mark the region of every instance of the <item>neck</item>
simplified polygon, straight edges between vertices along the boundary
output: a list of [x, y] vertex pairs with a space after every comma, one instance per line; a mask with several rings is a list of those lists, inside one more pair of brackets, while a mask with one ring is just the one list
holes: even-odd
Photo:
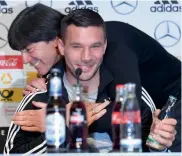
[[[86, 88], [87, 92], [90, 93], [91, 93], [97, 90], [99, 86], [100, 82], [100, 74], [99, 70], [98, 70], [94, 77], [88, 81], [81, 81], [80, 79], [80, 84], [84, 87], [82, 88]], [[69, 83], [71, 85], [75, 85], [77, 82], [76, 78], [69, 72], [67, 70], [66, 75], [66, 79]]]

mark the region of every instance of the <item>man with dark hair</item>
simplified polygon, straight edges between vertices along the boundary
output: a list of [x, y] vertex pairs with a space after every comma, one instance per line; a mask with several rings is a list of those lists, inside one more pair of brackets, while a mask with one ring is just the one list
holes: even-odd
[[[61, 13], [51, 8], [41, 4], [37, 4], [31, 7], [28, 7], [19, 13], [11, 25], [8, 34], [8, 41], [11, 48], [15, 50], [21, 50], [23, 60], [24, 64], [29, 63], [37, 70], [39, 75], [46, 75], [53, 66], [59, 67], [61, 55], [60, 55], [57, 44], [57, 38], [60, 34], [61, 21], [63, 17]], [[42, 153], [46, 151], [46, 145], [45, 138], [44, 134], [39, 132], [31, 133], [26, 128], [22, 127], [16, 125], [12, 122], [10, 126], [8, 135], [4, 150], [4, 152], [8, 154], [11, 153], [35, 153], [33, 152]], [[46, 105], [37, 104], [32, 105], [33, 101], [39, 101], [47, 103], [47, 94], [43, 91], [38, 93], [32, 94], [25, 96], [16, 111], [17, 112], [24, 110], [33, 110], [38, 109], [39, 113], [45, 114], [44, 113]], [[44, 115], [36, 121], [38, 123], [44, 121]], [[44, 132], [44, 125], [40, 124], [39, 128]], [[31, 130], [36, 130], [35, 127], [31, 127]]]
[[[56, 39], [60, 34], [61, 20], [64, 16], [59, 12], [41, 4], [36, 4], [35, 6], [31, 7], [29, 7], [20, 12], [19, 14], [12, 23], [9, 30], [8, 35], [8, 41], [11, 48], [17, 50], [21, 51], [24, 63], [29, 63], [33, 66], [35, 67], [38, 72], [39, 75], [45, 75], [52, 67], [55, 64], [60, 60], [60, 56], [57, 47]], [[37, 51], [38, 49], [39, 51], [37, 54], [36, 52], [32, 54], [33, 51]]]
[[[43, 42], [49, 45], [51, 43], [51, 47], [58, 48], [61, 53], [65, 57], [66, 71], [63, 76], [63, 83], [68, 94], [64, 94], [68, 104], [70, 99], [72, 99], [72, 93], [71, 85], [75, 83], [74, 72], [75, 68], [78, 67], [82, 68], [83, 72], [80, 79], [83, 86], [89, 86], [88, 93], [88, 100], [92, 102], [102, 102], [109, 97], [113, 101], [115, 97], [115, 84], [120, 83], [125, 83], [127, 79], [122, 79], [119, 81], [114, 81], [118, 79], [117, 75], [111, 75], [116, 73], [111, 70], [109, 72], [102, 62], [107, 43], [104, 30], [104, 23], [102, 18], [96, 13], [85, 9], [83, 10], [73, 11], [70, 15], [63, 20], [62, 25], [66, 24], [64, 32], [63, 34], [62, 32], [63, 40], [61, 40], [56, 37], [54, 41]], [[17, 110], [17, 117], [22, 116], [18, 123], [15, 118], [15, 124], [12, 123], [9, 131], [5, 148], [5, 153], [13, 152], [20, 153], [38, 153], [45, 152], [45, 147], [46, 145], [44, 133], [45, 128], [37, 127], [28, 120], [35, 116], [42, 116], [42, 123], [40, 118], [35, 119], [36, 125], [43, 125], [44, 116], [40, 114], [46, 110], [44, 109], [32, 111], [31, 110], [36, 108], [32, 106], [32, 103], [36, 106], [43, 108], [46, 104], [32, 102], [33, 101], [38, 101], [47, 103], [47, 96], [45, 92], [37, 92], [36, 94], [32, 93], [24, 97], [24, 98]], [[106, 102], [101, 105], [99, 105], [95, 108], [90, 105], [90, 123], [89, 132], [91, 133], [98, 132], [103, 133], [105, 132], [111, 136], [110, 117], [112, 110], [112, 105]], [[40, 43], [45, 40], [37, 41], [29, 40], [31, 41], [27, 49], [29, 53], [23, 59], [35, 66], [41, 76], [42, 75], [47, 74], [49, 70], [42, 72], [41, 63], [42, 65], [41, 57], [36, 56], [41, 52]], [[157, 139], [158, 141], [163, 143], [167, 147], [171, 146], [174, 138], [175, 132], [174, 126], [177, 122], [173, 119], [169, 120], [166, 119], [172, 131], [167, 132]], [[145, 138], [148, 134], [150, 124], [146, 123], [147, 117], [151, 117], [146, 104], [141, 104], [142, 108], [142, 124], [147, 126], [143, 128]], [[50, 67], [52, 62], [52, 66], [63, 69], [63, 67], [57, 60], [50, 62]], [[158, 130], [163, 131], [165, 130], [160, 128], [165, 125], [160, 125]], [[24, 118], [27, 114], [24, 112], [28, 112], [29, 118]], [[166, 133], [170, 135], [164, 139]], [[98, 20], [92, 19], [92, 17], [97, 17]], [[37, 61], [30, 61], [36, 58], [38, 58]], [[38, 131], [33, 133], [28, 131]], [[28, 111], [19, 112], [23, 110], [28, 110]], [[88, 20], [88, 24], [84, 23]], [[58, 57], [60, 55], [52, 55]], [[144, 138], [144, 144], [146, 139]], [[130, 77], [128, 79], [130, 82]]]

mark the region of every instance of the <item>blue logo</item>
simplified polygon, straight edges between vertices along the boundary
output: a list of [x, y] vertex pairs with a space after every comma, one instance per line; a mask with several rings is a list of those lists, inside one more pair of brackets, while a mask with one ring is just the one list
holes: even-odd
[[133, 11], [137, 8], [138, 2], [138, 0], [126, 1], [128, 0], [111, 0], [111, 4], [114, 10], [118, 13], [124, 15], [131, 14], [129, 13], [135, 12]]
[[25, 3], [26, 7], [29, 7], [34, 5], [38, 3], [44, 4], [45, 5], [49, 7], [52, 7], [52, 0], [45, 0], [47, 1], [43, 0], [26, 0]]
[[165, 47], [172, 47], [176, 45], [180, 40], [181, 36], [181, 32], [180, 28], [175, 22], [171, 21], [163, 21], [159, 23], [155, 29], [154, 34], [155, 39], [162, 45]]

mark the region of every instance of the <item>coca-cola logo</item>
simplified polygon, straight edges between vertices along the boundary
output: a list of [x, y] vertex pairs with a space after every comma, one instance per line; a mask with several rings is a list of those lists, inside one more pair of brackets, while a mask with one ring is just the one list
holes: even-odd
[[121, 112], [113, 112], [112, 115], [112, 124], [120, 124], [121, 122]]
[[70, 118], [70, 124], [80, 124], [84, 122], [84, 116], [80, 114], [75, 114], [77, 113], [73, 114], [72, 114]]
[[14, 56], [10, 55], [4, 55], [0, 56], [0, 69], [23, 69], [23, 63], [22, 56], [20, 55], [12, 55]]
[[0, 60], [0, 66], [5, 66], [12, 67], [17, 66], [18, 60], [17, 58], [10, 58], [7, 60]]
[[141, 118], [140, 111], [138, 110], [134, 111], [132, 111], [124, 112], [122, 115], [121, 120], [121, 124], [136, 123], [141, 123]]

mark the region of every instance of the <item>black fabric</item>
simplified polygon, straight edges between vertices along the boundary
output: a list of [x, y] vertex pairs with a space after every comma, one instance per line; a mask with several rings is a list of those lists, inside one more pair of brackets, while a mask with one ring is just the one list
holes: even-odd
[[0, 154], [3, 153], [4, 147], [6, 141], [6, 137], [8, 133], [8, 127], [0, 127]]
[[[140, 86], [144, 87], [152, 98], [157, 108], [160, 109], [166, 104], [169, 95], [177, 96], [179, 101], [181, 98], [181, 62], [176, 58], [170, 54], [155, 40], [143, 32], [136, 28], [128, 24], [121, 22], [111, 21], [106, 22], [108, 45], [104, 58], [104, 63], [106, 67], [112, 74], [115, 79], [115, 83], [126, 82], [132, 81], [137, 84], [137, 96], [140, 101], [140, 90], [141, 92]], [[177, 109], [173, 113], [174, 118], [178, 121], [177, 129], [178, 133], [176, 133], [181, 135], [179, 128], [181, 125], [181, 109]], [[175, 141], [173, 146], [170, 149], [175, 152], [177, 151], [181, 151], [181, 138], [177, 134], [178, 142]], [[181, 105], [179, 104], [176, 106], [181, 107]], [[141, 110], [143, 109], [141, 104]]]
[[[110, 22], [106, 22], [107, 35], [108, 41], [108, 47], [106, 53], [104, 57], [104, 62], [107, 68], [111, 71], [114, 76], [117, 75], [117, 83], [122, 79], [126, 82], [131, 81], [143, 86], [149, 93], [157, 107], [158, 108], [162, 108], [167, 101], [168, 97], [174, 93], [176, 89], [181, 89], [181, 62], [176, 58], [170, 54], [155, 40], [143, 32], [136, 28], [126, 23], [113, 21], [108, 21]], [[176, 80], [180, 80], [177, 83], [173, 84]]]

